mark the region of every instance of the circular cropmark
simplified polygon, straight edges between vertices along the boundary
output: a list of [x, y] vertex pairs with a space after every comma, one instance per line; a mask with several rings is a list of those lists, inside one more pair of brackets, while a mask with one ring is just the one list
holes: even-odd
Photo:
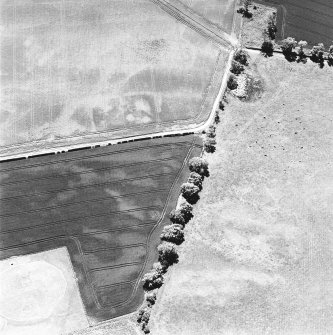
[[8, 320], [21, 323], [41, 321], [51, 316], [53, 312], [63, 297], [65, 293], [67, 285], [66, 280], [61, 270], [47, 262], [43, 261], [38, 261], [29, 263], [17, 265], [0, 274], [0, 315]]

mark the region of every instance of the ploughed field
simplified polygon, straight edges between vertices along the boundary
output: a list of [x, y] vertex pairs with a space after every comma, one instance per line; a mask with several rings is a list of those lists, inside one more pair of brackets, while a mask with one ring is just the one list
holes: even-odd
[[295, 38], [298, 40], [305, 40], [312, 46], [322, 42], [327, 47], [333, 44], [333, 2], [330, 0], [266, 0], [260, 2], [277, 5], [280, 8], [278, 12], [278, 31], [277, 38], [280, 40], [290, 36]]
[[142, 301], [143, 292], [140, 281], [142, 275], [150, 269], [157, 256], [156, 248], [163, 225], [168, 222], [168, 214], [175, 205], [179, 194], [180, 184], [187, 176], [188, 170], [185, 166], [189, 158], [200, 153], [200, 140], [195, 135], [184, 136], [129, 143], [89, 150], [76, 151], [59, 155], [52, 155], [1, 163], [0, 168], [1, 181], [0, 188], [0, 259], [44, 251], [64, 246], [68, 248], [85, 308], [91, 322], [104, 320], [134, 311]]
[[5, 0], [0, 3], [1, 37], [1, 72], [0, 157], [87, 143], [94, 143], [122, 137], [144, 134], [200, 123], [206, 120], [220, 86], [228, 54], [226, 48], [194, 27], [187, 26], [184, 20], [171, 14], [150, 0], [97, 0], [93, 1], [77, 0], [68, 1], [56, 0], [35, 1], [25, 0]]

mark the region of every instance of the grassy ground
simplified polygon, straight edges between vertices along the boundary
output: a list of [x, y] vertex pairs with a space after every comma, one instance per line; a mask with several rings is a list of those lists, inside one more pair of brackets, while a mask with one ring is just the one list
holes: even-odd
[[131, 1], [127, 0], [118, 1], [98, 0], [92, 3], [83, 0], [34, 2], [23, 0], [19, 1], [2, 1], [0, 11], [4, 28], [1, 37], [1, 88], [2, 108], [0, 112], [0, 155], [4, 156], [57, 147], [83, 144], [160, 131], [178, 126], [181, 119], [182, 125], [199, 123], [207, 118], [219, 88], [228, 52], [223, 48], [168, 14], [150, 0]]
[[179, 193], [179, 186], [187, 176], [189, 169], [183, 167], [189, 157], [199, 154], [201, 150], [200, 141], [197, 137], [191, 135], [182, 137], [151, 140], [124, 144], [51, 156], [9, 162], [0, 164], [1, 181], [0, 188], [0, 259], [67, 246], [79, 283], [81, 294], [91, 323], [131, 312], [136, 309], [142, 300], [143, 292], [140, 281], [142, 275], [150, 268], [157, 257], [156, 248], [162, 226], [170, 221], [164, 217], [175, 206]]
[[252, 67], [263, 82], [265, 90], [261, 98], [244, 103], [231, 96], [217, 131], [218, 148], [215, 154], [206, 156], [210, 163], [211, 177], [204, 182], [204, 189], [194, 214], [196, 218], [186, 227], [186, 240], [181, 248], [179, 264], [174, 266], [153, 310], [150, 323], [152, 335], [176, 334], [188, 335], [203, 334], [268, 334], [330, 334], [333, 326], [333, 259], [332, 208], [333, 194], [332, 181], [333, 177], [332, 160], [333, 147], [332, 116], [333, 94], [331, 87], [333, 76], [332, 68], [321, 69], [313, 63], [301, 64], [289, 63], [279, 56], [267, 59], [253, 53]]
[[262, 44], [267, 37], [265, 33], [265, 29], [267, 28], [270, 16], [275, 12], [277, 12], [276, 8], [260, 4], [255, 3], [256, 9], [253, 9], [253, 6], [250, 6], [250, 12], [253, 14], [252, 18], [243, 18], [243, 27], [241, 35], [241, 39], [244, 46], [249, 47], [253, 47], [260, 48]]

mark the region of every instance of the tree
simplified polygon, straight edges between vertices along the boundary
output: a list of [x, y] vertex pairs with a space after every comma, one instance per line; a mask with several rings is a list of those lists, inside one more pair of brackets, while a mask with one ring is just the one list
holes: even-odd
[[227, 87], [231, 90], [233, 90], [237, 89], [238, 85], [237, 80], [235, 76], [236, 75], [231, 74], [229, 78], [227, 83]]
[[319, 43], [318, 45], [314, 46], [313, 47], [310, 52], [311, 56], [311, 60], [314, 62], [319, 63], [323, 63], [324, 57], [325, 48], [323, 43]]
[[332, 44], [329, 48], [328, 59], [328, 64], [329, 66], [333, 66], [333, 46]]
[[272, 42], [270, 41], [264, 41], [262, 44], [261, 48], [261, 52], [266, 56], [271, 56], [273, 55], [274, 47]]
[[267, 31], [267, 35], [268, 35], [270, 39], [274, 40], [276, 36], [277, 29], [276, 24], [276, 12], [273, 12], [269, 18], [268, 22]]
[[[191, 183], [198, 187], [201, 192], [202, 189], [202, 183], [203, 179], [201, 175], [195, 172], [191, 172], [188, 179], [188, 183]], [[191, 207], [193, 208], [192, 205]]]
[[152, 270], [144, 275], [142, 280], [143, 284], [143, 288], [148, 291], [151, 290], [161, 287], [163, 284], [163, 276], [161, 272], [155, 269]]
[[220, 121], [220, 117], [219, 112], [217, 109], [215, 112], [215, 116], [214, 120], [215, 124], [218, 124]]
[[244, 0], [243, 5], [242, 7], [237, 10], [237, 12], [243, 14], [244, 17], [250, 18], [252, 17], [252, 13], [249, 10], [249, 6], [251, 5], [252, 1], [253, 0]]
[[293, 50], [296, 46], [297, 45], [297, 41], [292, 37], [288, 37], [282, 41], [281, 48], [284, 55], [289, 56], [292, 54]]
[[209, 126], [207, 133], [206, 131], [206, 136], [211, 138], [215, 138], [216, 134], [216, 127], [214, 125], [210, 125], [212, 126]]
[[145, 296], [146, 301], [148, 306], [149, 307], [155, 304], [156, 300], [156, 292], [147, 292]]
[[151, 308], [148, 306], [143, 306], [145, 307], [141, 307], [138, 313], [137, 320], [138, 323], [141, 324], [141, 328], [146, 334], [150, 333], [150, 331], [148, 325], [150, 317], [151, 312]]
[[184, 242], [184, 235], [183, 226], [177, 224], [173, 224], [164, 227], [161, 236], [161, 240], [173, 243], [177, 245], [179, 245]]
[[[185, 223], [189, 223], [187, 222], [193, 218], [192, 210], [193, 212], [193, 206], [186, 202], [185, 202], [180, 205], [179, 209], [183, 216], [185, 220]], [[190, 177], [192, 173], [196, 173], [195, 172], [191, 172]], [[200, 176], [199, 173], [198, 175]]]
[[191, 172], [196, 172], [202, 176], [204, 177], [208, 177], [209, 175], [208, 166], [208, 162], [204, 159], [200, 157], [193, 157], [189, 162], [189, 168]]
[[214, 153], [216, 149], [216, 140], [214, 138], [206, 137], [203, 142], [204, 150], [208, 153]]
[[249, 65], [248, 64], [248, 59], [249, 55], [248, 54], [245, 50], [241, 49], [237, 51], [236, 52], [234, 56], [234, 60], [245, 66]]
[[184, 226], [186, 223], [183, 213], [178, 209], [174, 209], [176, 210], [172, 210], [169, 215], [170, 221], [175, 224], [179, 224]]
[[223, 111], [225, 106], [224, 105], [223, 101], [219, 101], [219, 109]]
[[240, 63], [234, 60], [232, 62], [230, 71], [234, 74], [237, 75], [241, 74], [244, 70], [244, 66]]
[[305, 41], [302, 40], [298, 42], [298, 55], [299, 61], [301, 61], [306, 58], [306, 56], [304, 50], [304, 48], [309, 44]]
[[178, 254], [177, 252], [174, 244], [170, 242], [163, 242], [158, 246], [159, 260], [161, 264], [166, 266], [167, 267], [174, 264], [178, 262]]
[[198, 194], [200, 190], [198, 187], [191, 183], [190, 183], [187, 182], [182, 184], [181, 189], [182, 196], [191, 204], [195, 204], [199, 199], [199, 195]]

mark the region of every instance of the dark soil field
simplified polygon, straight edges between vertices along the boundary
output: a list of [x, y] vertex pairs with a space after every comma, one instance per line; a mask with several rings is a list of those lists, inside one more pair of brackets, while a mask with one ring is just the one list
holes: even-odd
[[169, 219], [164, 217], [175, 205], [178, 197], [180, 184], [186, 178], [188, 171], [184, 166], [189, 158], [200, 153], [199, 137], [190, 135], [181, 137], [158, 139], [111, 146], [90, 150], [82, 150], [59, 155], [53, 155], [2, 163], [0, 167], [1, 182], [0, 187], [0, 259], [48, 250], [64, 246], [68, 248], [75, 272], [78, 279], [81, 296], [91, 323], [104, 320], [134, 311], [141, 302], [143, 294], [140, 282], [141, 277], [157, 258], [156, 247], [158, 243], [161, 228]]
[[290, 36], [295, 38], [298, 40], [306, 40], [310, 46], [320, 43], [323, 43], [327, 47], [333, 44], [333, 2], [330, 0], [267, 0], [259, 2], [264, 3], [278, 5], [279, 10], [278, 15], [278, 26], [279, 30], [276, 38], [280, 40]]
[[[50, 151], [56, 148], [100, 142], [112, 139], [163, 131], [200, 123], [207, 119], [219, 89], [228, 55], [227, 47], [203, 34], [201, 30], [189, 26], [180, 18], [172, 16], [151, 0], [97, 0], [93, 1], [77, 0], [71, 1], [49, 0], [41, 1], [19, 0], [0, 1], [0, 19], [3, 26], [1, 33], [1, 74], [0, 83], [1, 93], [0, 128], [0, 158], [10, 155], [23, 155], [36, 151]], [[234, 12], [228, 12], [232, 19]]]

